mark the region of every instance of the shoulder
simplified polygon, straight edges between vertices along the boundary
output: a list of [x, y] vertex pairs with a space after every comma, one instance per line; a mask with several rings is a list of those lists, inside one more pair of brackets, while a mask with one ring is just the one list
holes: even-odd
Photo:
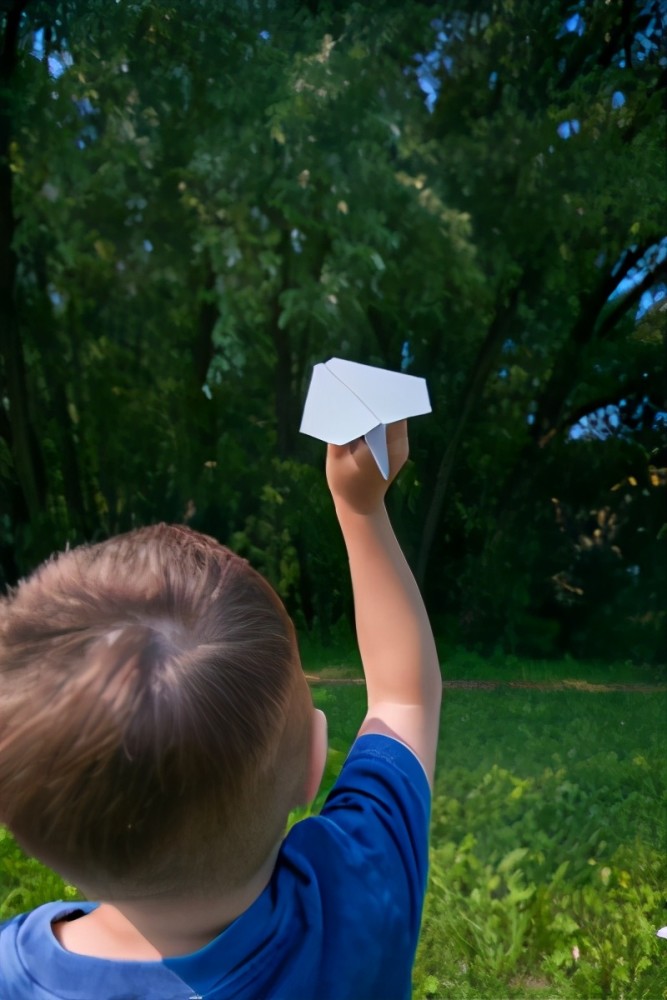
[[406, 745], [384, 735], [368, 734], [356, 740], [319, 815], [297, 822], [287, 835], [279, 857], [274, 884], [277, 897], [289, 901], [290, 927], [307, 926], [308, 953], [319, 966], [318, 997], [348, 997], [349, 984], [355, 983], [361, 996], [405, 999], [410, 995], [410, 972], [418, 940], [427, 875], [430, 786], [420, 761]]
[[356, 738], [345, 761], [344, 768], [348, 767], [359, 759], [369, 759], [377, 761], [392, 768], [396, 768], [401, 773], [407, 773], [416, 780], [426, 794], [430, 797], [430, 787], [425, 768], [413, 750], [405, 743], [396, 737], [384, 733], [370, 732], [361, 735]]
[[295, 824], [285, 843], [305, 855], [318, 869], [318, 879], [329, 879], [331, 892], [346, 879], [350, 884], [357, 880], [369, 887], [372, 881], [390, 883], [392, 891], [399, 897], [411, 896], [416, 911], [420, 910], [426, 882], [431, 795], [427, 776], [418, 758], [404, 743], [385, 735], [369, 734], [356, 740], [319, 815]]
[[425, 769], [416, 755], [408, 746], [395, 738], [375, 733], [360, 736], [354, 743], [322, 810], [322, 815], [330, 815], [346, 805], [352, 795], [357, 797], [357, 809], [366, 800], [366, 807], [374, 810], [381, 802], [385, 808], [399, 808], [404, 821], [412, 815], [415, 826], [428, 826], [430, 816], [431, 792]]
[[52, 931], [54, 921], [73, 918], [78, 914], [90, 912], [97, 904], [88, 902], [65, 902], [59, 901], [43, 905], [0, 926], [0, 1000], [53, 1000], [57, 997], [94, 997], [98, 1000], [115, 997], [141, 997], [145, 1000], [189, 1000], [193, 991], [163, 962], [121, 962], [79, 955], [61, 947]]
[[0, 996], [5, 1000], [21, 1000], [28, 997], [40, 998], [52, 995], [42, 988], [41, 973], [52, 969], [54, 960], [55, 940], [51, 931], [52, 922], [66, 917], [91, 904], [71, 903], [59, 901], [42, 905], [31, 911], [16, 916], [0, 924]]

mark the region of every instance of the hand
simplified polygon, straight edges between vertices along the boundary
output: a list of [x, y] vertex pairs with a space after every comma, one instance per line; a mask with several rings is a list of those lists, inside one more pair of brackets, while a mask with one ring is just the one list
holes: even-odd
[[382, 506], [387, 489], [407, 460], [409, 452], [407, 421], [403, 420], [387, 426], [387, 444], [390, 468], [389, 479], [384, 479], [365, 441], [360, 438], [344, 446], [328, 445], [326, 465], [327, 481], [337, 509], [342, 506], [359, 514], [371, 514]]

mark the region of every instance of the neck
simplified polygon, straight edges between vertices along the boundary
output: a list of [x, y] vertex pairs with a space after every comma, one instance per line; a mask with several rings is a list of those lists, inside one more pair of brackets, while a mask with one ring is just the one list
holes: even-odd
[[189, 954], [204, 947], [227, 927], [255, 901], [269, 882], [279, 848], [278, 844], [254, 877], [241, 888], [227, 893], [221, 898], [203, 899], [187, 895], [167, 899], [102, 902], [95, 910], [76, 920], [58, 922], [52, 926], [56, 938], [66, 950], [86, 956], [119, 960], [152, 961]]

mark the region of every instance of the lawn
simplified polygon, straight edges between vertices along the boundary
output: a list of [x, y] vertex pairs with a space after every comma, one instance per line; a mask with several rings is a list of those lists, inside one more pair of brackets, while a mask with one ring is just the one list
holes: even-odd
[[[502, 687], [446, 690], [433, 812], [430, 884], [414, 978], [415, 1000], [440, 997], [461, 1000], [535, 997], [550, 998], [667, 998], [667, 943], [654, 935], [667, 921], [667, 770], [665, 763], [667, 688], [647, 694], [634, 691], [547, 690]], [[73, 892], [35, 862], [25, 860], [8, 836], [0, 831], [0, 918]], [[332, 782], [364, 712], [364, 686], [331, 683], [313, 687], [315, 701], [329, 716], [331, 750], [325, 786]], [[606, 671], [568, 662], [549, 669], [514, 660], [503, 679], [543, 682], [546, 677], [628, 683], [628, 666]], [[468, 659], [454, 664], [448, 678], [497, 679], [499, 667]], [[324, 656], [315, 664], [304, 655], [307, 670], [323, 671]], [[657, 676], [638, 673], [636, 681], [647, 684]]]
[[[556, 675], [545, 666], [515, 662], [501, 677], [513, 681], [575, 680], [579, 684], [563, 691], [505, 687], [447, 690], [444, 701], [433, 812], [430, 884], [414, 978], [415, 1000], [440, 997], [461, 1000], [534, 997], [551, 998], [667, 998], [667, 943], [654, 935], [667, 921], [667, 769], [665, 765], [667, 690], [648, 692], [587, 690], [581, 682], [590, 676], [592, 684], [628, 683], [627, 665], [612, 671], [565, 663]], [[333, 765], [337, 767], [365, 707], [363, 686], [315, 687], [315, 701], [330, 717]], [[475, 661], [473, 675], [483, 683], [499, 676]], [[640, 672], [637, 681], [649, 685], [652, 677]]]

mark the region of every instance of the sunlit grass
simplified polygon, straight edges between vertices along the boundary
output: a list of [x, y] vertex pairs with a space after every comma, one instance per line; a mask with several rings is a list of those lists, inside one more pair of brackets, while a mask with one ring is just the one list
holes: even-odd
[[453, 691], [446, 696], [433, 813], [431, 879], [420, 950], [415, 972], [416, 998], [437, 997], [499, 998], [507, 996], [657, 998], [667, 996], [666, 949], [654, 934], [665, 921], [667, 865], [664, 848], [667, 836], [664, 736], [667, 696], [629, 693], [551, 692], [499, 689], [491, 692]]
[[[430, 882], [414, 979], [416, 1000], [441, 997], [495, 1000], [506, 997], [581, 998], [608, 997], [659, 1000], [667, 996], [667, 943], [656, 938], [655, 931], [667, 922], [667, 781], [663, 765], [667, 693], [598, 692], [587, 682], [563, 691], [500, 688], [493, 690], [453, 690], [445, 693], [434, 798]], [[315, 702], [329, 715], [333, 749], [330, 782], [364, 713], [364, 687], [334, 686], [314, 689]], [[582, 663], [564, 676], [600, 678]], [[622, 683], [622, 674], [607, 671], [609, 683]]]

